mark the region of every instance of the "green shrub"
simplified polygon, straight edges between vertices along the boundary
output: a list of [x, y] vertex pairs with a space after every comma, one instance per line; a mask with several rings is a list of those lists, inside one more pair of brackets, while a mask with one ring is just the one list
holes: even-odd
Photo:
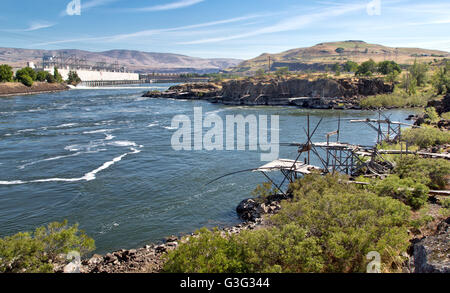
[[56, 83], [56, 80], [52, 74], [48, 73], [46, 79], [47, 82], [50, 83]]
[[60, 223], [52, 223], [45, 227], [38, 228], [33, 232], [18, 233], [18, 234], [0, 239], [0, 273], [17, 273], [21, 272], [34, 273], [40, 272], [45, 273], [52, 272], [53, 268], [51, 264], [57, 260], [59, 254], [66, 254], [72, 251], [76, 251], [83, 255], [95, 249], [94, 240], [90, 238], [82, 231], [78, 230], [78, 225], [69, 226], [67, 221]]
[[294, 197], [291, 201], [282, 203], [282, 211], [268, 219], [270, 227], [253, 231], [244, 231], [237, 235], [227, 236], [215, 231], [202, 230], [197, 237], [191, 237], [176, 250], [168, 253], [164, 272], [253, 273], [274, 272], [365, 272], [367, 264], [366, 255], [373, 250], [381, 253], [384, 270], [391, 268], [392, 263], [397, 263], [400, 253], [406, 251], [409, 244], [407, 231], [410, 209], [399, 201], [386, 197], [380, 197], [373, 193], [340, 182], [341, 177], [331, 175], [323, 177], [319, 175], [309, 175], [291, 185]]
[[33, 80], [31, 81], [35, 81], [37, 77], [37, 75], [36, 71], [29, 67], [26, 67], [21, 69], [16, 72], [16, 78], [20, 81], [22, 80], [22, 76], [28, 76]]
[[450, 143], [450, 132], [446, 131], [441, 131], [440, 129], [432, 127], [427, 127], [423, 126], [420, 128], [414, 128], [405, 130], [402, 135], [402, 140], [412, 145], [416, 145], [422, 148], [424, 148]]
[[441, 117], [446, 120], [450, 120], [450, 112], [446, 112], [446, 113], [441, 114]]
[[0, 82], [12, 82], [14, 74], [11, 66], [4, 64], [5, 65], [0, 65]]
[[53, 76], [56, 82], [61, 83], [63, 82], [63, 79], [61, 74], [59, 73], [58, 68], [55, 67], [54, 69], [54, 73]]
[[442, 200], [441, 203], [442, 207], [447, 208], [445, 209], [450, 209], [450, 198], [446, 198]]
[[434, 88], [438, 94], [443, 94], [447, 93], [450, 89], [450, 62], [446, 61], [445, 64], [436, 71], [432, 78], [432, 84]]
[[46, 81], [49, 74], [48, 72], [44, 71], [38, 71], [36, 77], [36, 81], [38, 81], [42, 82]]
[[378, 63], [378, 72], [379, 72], [384, 75], [393, 74], [395, 71], [397, 74], [402, 72], [402, 70], [400, 66], [394, 61], [383, 61]]
[[397, 175], [389, 175], [386, 179], [382, 180], [378, 180], [371, 184], [370, 188], [380, 196], [389, 197], [399, 200], [410, 206], [414, 209], [419, 209], [426, 204], [428, 198], [429, 188], [423, 184], [415, 181], [411, 178], [400, 179]]
[[31, 87], [33, 84], [33, 80], [30, 76], [26, 75], [21, 75], [20, 78], [18, 78], [19, 81], [26, 86]]
[[76, 71], [70, 71], [68, 75], [68, 78], [67, 83], [75, 86], [80, 83], [81, 83], [81, 79], [78, 75]]
[[314, 237], [307, 237], [307, 231], [294, 224], [290, 224], [279, 228], [271, 228], [255, 231], [243, 231], [238, 235], [224, 236], [218, 231], [211, 232], [205, 229], [201, 230], [196, 238], [192, 238], [189, 242], [179, 246], [177, 250], [169, 254], [163, 271], [182, 273], [188, 272], [207, 273], [249, 273], [253, 272], [272, 273], [290, 272], [295, 273], [321, 271], [322, 256], [320, 247]]
[[377, 71], [377, 64], [371, 59], [369, 60], [364, 62], [360, 65], [355, 73], [355, 75], [362, 76], [370, 76]]
[[394, 107], [398, 108], [411, 107], [424, 107], [432, 97], [432, 94], [428, 93], [418, 93], [410, 95], [403, 90], [396, 88], [394, 92], [390, 94], [383, 94], [379, 95], [371, 96], [361, 99], [360, 106], [365, 109], [388, 108]]
[[446, 160], [442, 159], [435, 159], [431, 160], [418, 157], [414, 156], [404, 156], [400, 158], [398, 156], [396, 159], [396, 165], [394, 172], [402, 179], [410, 178], [418, 182], [428, 186], [430, 189], [434, 189], [441, 190], [445, 189], [447, 184], [446, 180], [446, 176], [450, 173], [450, 162]]
[[426, 122], [430, 124], [432, 123], [436, 123], [440, 121], [440, 119], [439, 115], [434, 107], [427, 107], [425, 110], [425, 114], [427, 118], [426, 117]]

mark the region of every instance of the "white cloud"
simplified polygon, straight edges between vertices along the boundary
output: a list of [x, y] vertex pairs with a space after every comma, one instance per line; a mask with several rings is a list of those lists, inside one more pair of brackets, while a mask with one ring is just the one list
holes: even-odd
[[134, 9], [132, 10], [136, 11], [161, 11], [177, 9], [188, 7], [205, 1], [206, 0], [181, 0], [179, 1], [165, 4], [146, 7]]
[[113, 2], [119, 1], [117, 0], [93, 0], [86, 3], [81, 2], [81, 8], [86, 10], [89, 9], [94, 8], [99, 6], [103, 6]]
[[55, 25], [55, 23], [41, 22], [32, 22], [28, 28], [22, 31], [34, 31], [42, 29], [51, 27]]
[[328, 18], [342, 15], [348, 13], [367, 9], [365, 4], [352, 4], [350, 5], [340, 6], [327, 9], [314, 13], [300, 15], [288, 18], [273, 25], [250, 31], [245, 33], [227, 36], [197, 40], [178, 43], [181, 44], [198, 44], [213, 43], [225, 41], [250, 37], [272, 33], [276, 33], [300, 29], [315, 22], [327, 20]]
[[267, 16], [269, 14], [257, 14], [253, 15], [250, 15], [239, 17], [216, 21], [203, 23], [172, 28], [162, 29], [145, 30], [126, 34], [121, 34], [109, 36], [97, 37], [79, 38], [63, 40], [46, 42], [42, 43], [36, 45], [42, 46], [66, 43], [83, 42], [88, 41], [94, 41], [111, 42], [120, 41], [125, 39], [138, 38], [160, 34], [164, 33], [180, 31], [214, 26], [224, 24], [234, 23], [251, 19], [259, 18]]

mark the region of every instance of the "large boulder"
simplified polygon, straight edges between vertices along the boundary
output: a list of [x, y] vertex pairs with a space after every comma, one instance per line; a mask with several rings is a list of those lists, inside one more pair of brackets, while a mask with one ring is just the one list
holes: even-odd
[[428, 107], [434, 107], [440, 116], [443, 113], [450, 112], [450, 93], [447, 93], [442, 100], [434, 100], [429, 102], [427, 106]]
[[261, 206], [261, 204], [254, 199], [245, 199], [247, 200], [243, 200], [237, 207], [236, 210], [238, 215], [242, 220], [247, 221], [253, 222], [260, 218], [264, 212]]
[[415, 273], [450, 273], [450, 237], [449, 230], [450, 218], [444, 221], [438, 226], [438, 235], [434, 236], [430, 236], [425, 238], [414, 245], [414, 259]]

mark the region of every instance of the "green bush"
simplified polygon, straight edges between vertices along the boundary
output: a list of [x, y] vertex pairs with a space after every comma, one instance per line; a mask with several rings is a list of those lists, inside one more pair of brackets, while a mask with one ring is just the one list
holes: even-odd
[[54, 73], [53, 76], [56, 82], [61, 83], [63, 82], [63, 79], [61, 74], [59, 73], [58, 68], [55, 67], [54, 69]]
[[344, 71], [349, 72], [356, 72], [358, 69], [358, 63], [351, 61], [347, 61], [343, 66]]
[[42, 82], [46, 81], [49, 74], [48, 72], [44, 71], [38, 71], [36, 77], [36, 81]]
[[402, 135], [402, 140], [412, 145], [416, 145], [422, 148], [424, 148], [450, 143], [450, 132], [446, 131], [441, 131], [440, 129], [432, 127], [427, 127], [423, 126], [420, 128], [413, 128], [405, 130]]
[[31, 81], [35, 81], [37, 77], [37, 75], [36, 71], [29, 67], [26, 67], [21, 69], [16, 72], [16, 79], [19, 79], [17, 80], [22, 81], [22, 77], [24, 76], [28, 76], [33, 80]]
[[447, 208], [445, 209], [450, 209], [450, 198], [446, 198], [442, 200], [441, 203], [442, 207]]
[[425, 112], [426, 122], [430, 124], [432, 123], [436, 123], [440, 121], [440, 117], [435, 108], [433, 107], [427, 107], [425, 110]]
[[4, 64], [5, 65], [0, 65], [0, 82], [12, 82], [14, 74], [11, 66]]
[[52, 74], [48, 73], [46, 79], [47, 82], [50, 83], [56, 83], [56, 80]]
[[441, 67], [437, 69], [432, 78], [432, 84], [434, 88], [438, 94], [444, 94], [450, 91], [450, 62], [446, 61], [444, 65]]
[[360, 65], [355, 73], [355, 75], [362, 76], [370, 76], [377, 71], [377, 64], [371, 59], [368, 61], [363, 62], [361, 65]]
[[378, 72], [379, 72], [384, 75], [386, 75], [394, 73], [394, 72], [401, 73], [402, 71], [401, 67], [395, 62], [393, 61], [383, 61], [379, 63], [378, 64]]
[[67, 83], [75, 86], [80, 83], [81, 83], [81, 79], [78, 75], [76, 71], [70, 71], [68, 75], [68, 78]]
[[361, 99], [360, 106], [365, 109], [387, 108], [394, 107], [398, 108], [409, 107], [424, 107], [432, 97], [432, 95], [428, 93], [418, 93], [410, 95], [403, 90], [397, 89], [391, 94], [383, 94], [379, 95], [371, 96]]
[[30, 76], [26, 75], [21, 75], [20, 78], [18, 78], [19, 81], [26, 86], [31, 87], [33, 84], [33, 80]]
[[53, 271], [53, 266], [50, 264], [55, 262], [60, 254], [66, 254], [72, 251], [76, 251], [83, 255], [95, 249], [94, 240], [88, 237], [84, 232], [79, 230], [77, 225], [69, 226], [67, 221], [60, 223], [56, 222], [50, 224], [46, 227], [37, 228], [34, 232], [30, 232], [20, 233], [0, 239], [0, 273], [18, 273], [22, 272], [33, 273], [48, 273]]
[[225, 236], [217, 231], [212, 232], [205, 229], [201, 230], [198, 235], [187, 243], [180, 245], [178, 249], [168, 255], [164, 268], [165, 272], [183, 273], [187, 272], [208, 273], [249, 273], [253, 272], [268, 273], [294, 272], [296, 273], [318, 271], [322, 270], [321, 250], [315, 238], [307, 237], [307, 231], [294, 224], [290, 224], [279, 228], [271, 228], [255, 231], [243, 231], [239, 235]]
[[410, 178], [418, 182], [428, 186], [430, 189], [434, 189], [441, 190], [445, 189], [447, 184], [445, 177], [450, 173], [450, 162], [446, 160], [442, 159], [432, 159], [434, 160], [425, 159], [414, 156], [405, 156], [396, 159], [396, 165], [394, 172], [402, 179]]
[[377, 251], [382, 255], [383, 269], [390, 269], [392, 264], [398, 262], [398, 256], [407, 249], [409, 244], [407, 231], [410, 209], [399, 201], [386, 197], [380, 197], [373, 193], [340, 182], [341, 177], [331, 176], [309, 175], [291, 185], [294, 197], [291, 201], [282, 203], [282, 211], [268, 219], [270, 227], [253, 231], [244, 231], [237, 235], [228, 236], [218, 231], [211, 232], [204, 230], [184, 243], [176, 250], [168, 253], [164, 272], [252, 273], [271, 272], [365, 272], [367, 264], [366, 255], [372, 251]]
[[442, 119], [449, 120], [450, 120], [450, 112], [446, 112], [446, 113], [441, 114]]
[[419, 209], [426, 204], [428, 198], [429, 188], [423, 184], [415, 181], [411, 178], [407, 178], [401, 179], [396, 175], [389, 175], [386, 179], [373, 182], [370, 188], [380, 196], [389, 197], [399, 200], [416, 210]]

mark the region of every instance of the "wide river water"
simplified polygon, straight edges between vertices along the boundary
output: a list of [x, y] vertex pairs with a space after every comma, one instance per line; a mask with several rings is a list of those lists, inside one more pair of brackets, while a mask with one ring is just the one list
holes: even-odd
[[[155, 84], [135, 87], [72, 90], [58, 93], [0, 98], [0, 237], [30, 230], [53, 221], [68, 219], [71, 223], [77, 223], [96, 241], [97, 253], [103, 253], [123, 248], [129, 249], [160, 240], [167, 236], [191, 232], [202, 227], [231, 225], [239, 222], [235, 210], [240, 201], [251, 196], [251, 190], [266, 179], [259, 173], [241, 173], [205, 186], [207, 182], [221, 175], [235, 171], [262, 166], [259, 151], [174, 151], [171, 146], [171, 138], [175, 130], [170, 126], [174, 115], [183, 114], [193, 117], [194, 107], [202, 107], [204, 113], [215, 113], [224, 118], [228, 115], [280, 115], [280, 142], [305, 142], [306, 113], [310, 113], [312, 127], [322, 116], [324, 120], [314, 136], [314, 141], [325, 141], [325, 133], [336, 130], [338, 117], [341, 116], [341, 141], [355, 144], [374, 145], [377, 133], [363, 124], [351, 124], [348, 120], [356, 118], [378, 117], [377, 112], [361, 111], [310, 110], [291, 107], [235, 107], [213, 104], [207, 102], [142, 98], [142, 93], [149, 88], [163, 90], [170, 84]], [[385, 111], [394, 120], [403, 121], [414, 109]], [[280, 147], [280, 157], [294, 159], [297, 149], [290, 147]]]

